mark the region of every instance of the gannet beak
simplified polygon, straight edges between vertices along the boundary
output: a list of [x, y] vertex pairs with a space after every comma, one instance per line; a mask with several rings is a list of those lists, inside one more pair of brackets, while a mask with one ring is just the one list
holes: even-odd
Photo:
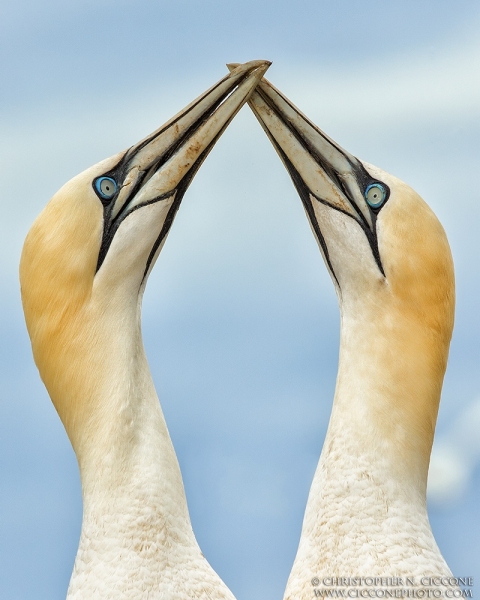
[[[315, 202], [325, 204], [348, 215], [357, 221], [365, 232], [380, 271], [384, 274], [379, 254], [376, 230], [376, 220], [378, 212], [388, 199], [390, 192], [388, 185], [372, 176], [362, 162], [343, 149], [318, 128], [304, 115], [280, 92], [264, 78], [249, 99], [249, 105], [271, 141], [287, 169], [300, 196], [315, 234], [328, 262], [328, 253], [318, 218], [315, 213]], [[236, 64], [229, 64], [230, 69], [236, 68]], [[376, 194], [381, 192], [382, 199], [377, 198]]]
[[118, 163], [112, 168], [96, 177], [92, 182], [93, 187], [104, 207], [104, 232], [97, 265], [97, 272], [102, 264], [117, 230], [125, 218], [140, 207], [168, 199], [173, 200], [159, 237], [152, 251], [152, 258], [167, 234], [185, 192], [199, 167], [229, 123], [246, 101], [271, 63], [267, 61], [251, 61], [238, 67], [199, 97], [160, 128], [125, 152]]

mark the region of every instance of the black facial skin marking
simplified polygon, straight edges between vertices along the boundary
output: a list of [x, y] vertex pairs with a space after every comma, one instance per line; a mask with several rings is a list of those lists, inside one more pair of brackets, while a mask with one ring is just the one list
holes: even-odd
[[[329, 145], [334, 147], [348, 162], [363, 197], [368, 187], [373, 184], [381, 184], [385, 191], [385, 199], [381, 206], [375, 208], [366, 203], [371, 216], [372, 227], [368, 222], [354, 200], [350, 192], [334, 169], [315, 148], [307, 138], [291, 123], [282, 117], [277, 110], [275, 105], [265, 93], [259, 88], [255, 91], [260, 95], [263, 101], [290, 131], [308, 153], [322, 169], [338, 189], [342, 191], [355, 211], [356, 217], [316, 195], [308, 188], [300, 174], [277, 142], [269, 132], [268, 127], [264, 127], [266, 132], [282, 159], [298, 192], [318, 241], [323, 251], [328, 268], [339, 286], [339, 282], [332, 266], [327, 245], [319, 224], [316, 218], [312, 201], [312, 196], [317, 201], [338, 211], [353, 219], [361, 226], [368, 241], [375, 261], [381, 273], [385, 278], [385, 273], [379, 252], [376, 225], [378, 214], [390, 197], [390, 188], [385, 183], [373, 178], [367, 171], [361, 162], [355, 158], [354, 163], [344, 151], [325, 136], [312, 122], [308, 122], [325, 140]], [[289, 106], [293, 110], [303, 119], [306, 119], [285, 97], [279, 94]]]
[[[116, 233], [122, 221], [136, 210], [144, 206], [168, 199], [175, 194], [175, 199], [169, 210], [161, 231], [153, 246], [145, 267], [144, 278], [148, 271], [155, 254], [168, 232], [185, 193], [194, 176], [210, 151], [224, 131], [230, 120], [228, 120], [199, 156], [186, 174], [173, 190], [128, 209], [130, 201], [158, 170], [180, 149], [211, 116], [237, 86], [250, 76], [250, 73], [245, 73], [244, 77], [233, 82], [221, 97], [199, 116], [197, 120], [179, 136], [166, 151], [150, 163], [145, 170], [139, 172], [137, 180], [131, 187], [122, 207], [116, 216], [112, 218], [112, 211], [125, 179], [131, 168], [134, 157], [144, 148], [191, 111], [209, 94], [225, 81], [223, 80], [203, 94], [188, 110], [181, 112], [175, 120], [169, 122], [159, 130], [138, 144], [130, 148], [113, 168], [95, 178], [92, 182], [93, 189], [102, 203], [104, 211], [104, 225], [101, 245], [97, 262], [96, 273], [101, 268]], [[98, 192], [95, 183], [101, 177], [110, 177], [117, 183], [118, 189], [115, 195], [109, 199], [102, 198]]]

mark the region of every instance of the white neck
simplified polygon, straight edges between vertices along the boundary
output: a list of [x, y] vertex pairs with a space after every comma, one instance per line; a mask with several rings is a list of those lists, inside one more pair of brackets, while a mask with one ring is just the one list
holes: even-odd
[[[138, 598], [184, 598], [199, 597], [233, 600], [232, 595], [202, 555], [192, 531], [180, 470], [150, 374], [141, 339], [139, 320], [136, 316], [131, 320], [125, 318], [105, 327], [102, 342], [102, 377], [95, 389], [98, 396], [89, 402], [95, 409], [73, 436], [81, 473], [84, 507], [81, 539], [68, 594], [69, 599], [109, 598], [134, 600]], [[109, 333], [113, 331], [112, 343], [108, 343]]]
[[[313, 577], [400, 576], [418, 576], [451, 574], [433, 538], [426, 511], [426, 482], [436, 411], [436, 406], [430, 407], [420, 397], [430, 384], [430, 365], [425, 366], [415, 352], [419, 339], [417, 329], [401, 330], [404, 324], [386, 314], [363, 314], [358, 304], [353, 311], [343, 311], [342, 318], [341, 345], [337, 383], [331, 418], [323, 449], [308, 499], [299, 548], [287, 587], [285, 598], [298, 600], [315, 596], [311, 581]], [[437, 390], [431, 389], [428, 393], [434, 398]], [[403, 362], [402, 355], [409, 357]]]

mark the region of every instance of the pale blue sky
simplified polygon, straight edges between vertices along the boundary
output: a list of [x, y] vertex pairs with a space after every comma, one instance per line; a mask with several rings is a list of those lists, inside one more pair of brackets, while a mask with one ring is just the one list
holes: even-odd
[[[2, 286], [0, 444], [0, 597], [11, 600], [64, 598], [77, 546], [81, 519], [81, 499], [75, 456], [34, 367], [20, 305], [17, 273], [20, 250], [29, 226], [54, 192], [73, 175], [141, 139], [225, 74], [225, 62], [265, 58], [274, 61], [267, 77], [347, 150], [405, 180], [425, 198], [443, 222], [451, 243], [457, 274], [457, 320], [438, 424], [441, 480], [429, 512], [437, 540], [455, 575], [480, 576], [480, 480], [478, 436], [464, 429], [465, 418], [475, 425], [475, 401], [480, 398], [479, 240], [480, 86], [480, 8], [474, 0], [227, 2], [75, 0], [71, 2], [23, 0], [0, 5], [1, 88], [0, 114]], [[194, 529], [206, 556], [240, 600], [280, 599], [296, 550], [306, 497], [323, 441], [334, 390], [338, 349], [338, 310], [333, 289], [295, 190], [265, 135], [246, 107], [241, 111], [200, 170], [188, 192], [146, 289], [143, 328], [150, 364], [183, 473]]]

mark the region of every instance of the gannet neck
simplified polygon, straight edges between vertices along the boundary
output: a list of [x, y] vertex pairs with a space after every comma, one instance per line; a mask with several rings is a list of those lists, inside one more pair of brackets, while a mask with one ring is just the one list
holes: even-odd
[[138, 587], [154, 591], [157, 597], [191, 597], [191, 587], [204, 587], [212, 598], [233, 598], [203, 557], [194, 536], [189, 517], [180, 470], [153, 384], [143, 349], [137, 317], [122, 319], [122, 331], [111, 338], [111, 344], [104, 344], [104, 350], [112, 352], [112, 360], [108, 360], [107, 373], [99, 386], [98, 395], [89, 401], [96, 408], [79, 430], [88, 433], [88, 438], [74, 434], [82, 482], [84, 509], [81, 539], [69, 590], [69, 598], [94, 598], [97, 590], [117, 590], [115, 598], [140, 597]]
[[[191, 598], [192, 589], [204, 590], [207, 597], [232, 600], [233, 596], [203, 557], [192, 530], [180, 470], [154, 386], [143, 347], [140, 324], [141, 296], [133, 300], [117, 290], [111, 290], [109, 296], [97, 293], [103, 282], [99, 276], [92, 294], [81, 307], [72, 307], [76, 316], [70, 315], [68, 328], [43, 339], [39, 333], [35, 338], [34, 352], [45, 383], [64, 424], [78, 459], [82, 484], [83, 514], [81, 538], [68, 593], [68, 599], [113, 598], [141, 598], [143, 589], [154, 590], [159, 598]], [[43, 368], [44, 355], [55, 369]]]
[[[392, 313], [374, 321], [367, 311], [354, 317], [347, 312], [342, 313], [339, 369], [332, 413], [321, 456], [310, 491], [304, 518], [300, 543], [285, 594], [285, 600], [307, 599], [312, 596], [311, 578], [342, 576], [416, 577], [451, 574], [435, 542], [428, 519], [425, 494], [428, 465], [441, 386], [434, 375], [436, 366], [425, 358], [426, 345], [432, 342], [414, 327], [410, 329]], [[408, 352], [409, 360], [403, 360], [401, 352]]]

